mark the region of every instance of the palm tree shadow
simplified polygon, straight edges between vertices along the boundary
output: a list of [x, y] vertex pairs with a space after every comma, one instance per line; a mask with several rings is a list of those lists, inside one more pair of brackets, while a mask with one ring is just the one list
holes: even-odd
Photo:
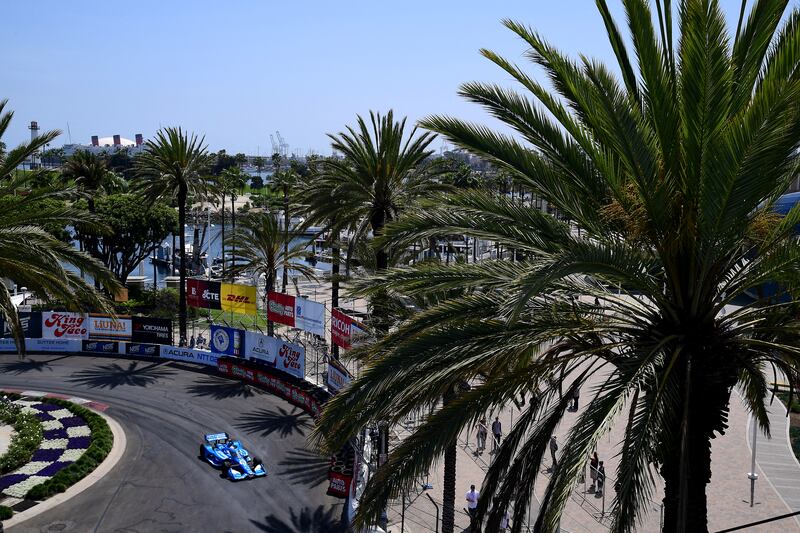
[[313, 511], [308, 507], [304, 507], [298, 514], [293, 508], [289, 509], [291, 516], [291, 523], [286, 522], [275, 516], [266, 516], [263, 522], [251, 520], [255, 530], [267, 533], [286, 533], [295, 532], [304, 533], [308, 532], [323, 533], [343, 533], [345, 530], [342, 525], [340, 517], [335, 516], [340, 513], [337, 507], [330, 507], [326, 512], [324, 506], [320, 505]]
[[113, 389], [120, 386], [128, 386], [145, 387], [154, 383], [160, 379], [168, 377], [175, 373], [174, 371], [160, 366], [164, 363], [152, 363], [145, 366], [139, 366], [140, 361], [130, 361], [126, 367], [116, 362], [78, 371], [73, 374], [69, 381], [93, 388], [104, 388]]
[[319, 485], [328, 481], [328, 473], [330, 466], [329, 459], [311, 451], [300, 449], [296, 449], [288, 459], [278, 463], [277, 467], [278, 473], [281, 477], [286, 477], [294, 484], [303, 484], [311, 488]]
[[52, 362], [68, 356], [62, 356], [56, 358], [45, 360], [37, 360], [29, 359], [17, 360], [0, 365], [0, 373], [7, 374], [20, 375], [28, 372], [35, 371], [41, 372], [46, 369], [52, 371], [52, 368], [48, 365]]
[[238, 397], [248, 398], [263, 393], [260, 389], [250, 386], [242, 381], [226, 379], [212, 376], [208, 376], [189, 386], [187, 390], [190, 393], [197, 396], [207, 396], [219, 400]]
[[243, 415], [238, 418], [238, 422], [235, 426], [249, 433], [260, 433], [260, 436], [265, 437], [277, 432], [283, 438], [292, 435], [295, 431], [304, 436], [306, 435], [306, 430], [311, 429], [312, 425], [309, 416], [301, 410], [294, 408], [290, 412], [279, 406], [276, 411], [266, 409], [262, 409], [249, 413]]

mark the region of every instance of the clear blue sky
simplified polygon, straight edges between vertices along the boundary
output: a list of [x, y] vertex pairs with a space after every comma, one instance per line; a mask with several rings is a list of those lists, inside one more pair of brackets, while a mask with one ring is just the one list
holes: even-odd
[[[150, 136], [161, 126], [178, 125], [205, 135], [210, 149], [270, 155], [269, 133], [280, 130], [293, 151], [330, 153], [326, 133], [339, 131], [358, 114], [391, 109], [413, 121], [432, 113], [445, 113], [490, 124], [492, 120], [477, 106], [461, 100], [456, 94], [459, 84], [468, 81], [493, 81], [512, 86], [510, 79], [477, 52], [482, 47], [490, 48], [515, 61], [523, 61], [524, 45], [499, 23], [505, 17], [528, 23], [563, 50], [609, 60], [611, 52], [592, 0], [417, 1], [264, 1], [258, 0], [85, 2], [5, 0], [2, 9], [4, 28], [0, 35], [0, 98], [8, 98], [16, 118], [4, 140], [11, 146], [28, 137], [27, 123], [37, 119], [41, 128], [64, 130], [56, 145], [67, 143], [67, 122], [74, 142], [88, 143], [91, 135], [109, 136], [116, 133], [133, 140], [135, 132]], [[736, 12], [738, 0], [722, 0], [729, 17]], [[608, 0], [620, 16], [619, 0]]]

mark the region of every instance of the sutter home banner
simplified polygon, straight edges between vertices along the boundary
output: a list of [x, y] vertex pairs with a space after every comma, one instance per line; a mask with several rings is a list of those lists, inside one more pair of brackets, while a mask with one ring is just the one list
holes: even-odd
[[160, 348], [160, 357], [173, 360], [195, 363], [213, 366], [217, 366], [217, 355], [207, 351], [171, 346], [162, 346]]
[[172, 344], [172, 322], [168, 319], [134, 316], [132, 319], [132, 341], [136, 342], [154, 344]]
[[192, 307], [217, 310], [221, 309], [221, 282], [198, 279], [187, 279], [187, 304]]
[[[26, 350], [30, 352], [78, 352], [82, 351], [82, 343], [81, 339], [72, 339], [68, 338], [56, 339], [45, 339], [38, 338], [34, 339], [25, 339]], [[13, 339], [9, 338], [0, 339], [0, 352], [16, 352], [17, 350]]]
[[272, 321], [301, 329], [320, 336], [324, 336], [324, 305], [313, 301], [281, 293], [270, 292], [268, 296], [268, 319]]
[[110, 315], [96, 314], [90, 314], [88, 320], [88, 331], [90, 340], [130, 340], [132, 335], [132, 320], [128, 317], [119, 317], [115, 318]]
[[[19, 312], [18, 314], [23, 330], [23, 336], [27, 338], [42, 338], [42, 320], [40, 312]], [[0, 319], [0, 323], [2, 326], [0, 329], [0, 338], [11, 338], [11, 324], [7, 321], [1, 318]]]
[[211, 351], [217, 354], [236, 356], [241, 356], [244, 350], [244, 344], [246, 343], [245, 330], [222, 326], [212, 325], [210, 333], [211, 339]]
[[221, 283], [221, 307], [223, 311], [244, 314], [257, 315], [257, 298], [255, 286], [226, 283]]
[[266, 335], [250, 331], [245, 332], [244, 353], [244, 357], [248, 359], [255, 358], [260, 362], [271, 366], [275, 366], [276, 358], [276, 351], [275, 339]]
[[78, 313], [60, 312], [42, 312], [42, 338], [49, 339], [88, 339], [88, 330], [87, 317]]

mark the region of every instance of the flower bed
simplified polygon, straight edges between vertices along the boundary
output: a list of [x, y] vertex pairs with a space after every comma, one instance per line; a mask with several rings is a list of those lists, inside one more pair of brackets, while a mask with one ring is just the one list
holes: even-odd
[[24, 412], [35, 418], [39, 424], [40, 443], [29, 456], [25, 464], [0, 477], [0, 493], [8, 496], [40, 500], [58, 492], [62, 492], [89, 473], [105, 458], [113, 443], [111, 431], [103, 418], [87, 409], [64, 400], [46, 398], [34, 400], [16, 400], [15, 404]]
[[0, 404], [0, 421], [13, 426], [15, 433], [7, 451], [0, 459], [0, 474], [5, 474], [23, 466], [29, 462], [42, 441], [42, 425], [40, 421], [33, 413], [27, 412], [15, 403]]

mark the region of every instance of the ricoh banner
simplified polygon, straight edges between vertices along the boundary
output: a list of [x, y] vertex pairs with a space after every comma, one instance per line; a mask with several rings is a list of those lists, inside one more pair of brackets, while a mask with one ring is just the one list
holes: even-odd
[[87, 317], [78, 313], [66, 312], [42, 312], [42, 338], [49, 339], [88, 339], [88, 332]]
[[130, 340], [132, 336], [132, 320], [128, 317], [117, 317], [115, 318], [110, 315], [90, 314], [88, 320], [88, 332], [90, 340]]
[[217, 355], [207, 351], [171, 346], [162, 346], [160, 348], [160, 357], [173, 360], [207, 365], [212, 366], [216, 366], [218, 357]]

